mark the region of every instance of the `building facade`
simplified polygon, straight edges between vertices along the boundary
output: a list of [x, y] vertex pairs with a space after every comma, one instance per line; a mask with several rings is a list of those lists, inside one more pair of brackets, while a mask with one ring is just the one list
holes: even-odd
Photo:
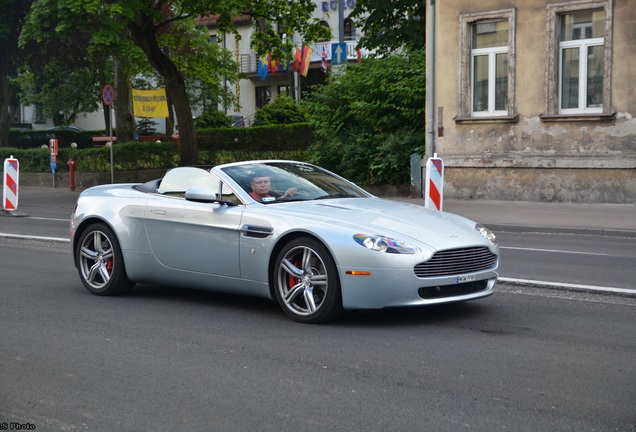
[[451, 198], [620, 203], [636, 203], [636, 74], [636, 10], [632, 0], [567, 0], [561, 1], [527, 0], [520, 1], [486, 0], [471, 2], [460, 0], [427, 1], [427, 150], [443, 158], [445, 169], [444, 195]]
[[[234, 90], [238, 103], [234, 106], [219, 106], [220, 110], [234, 116], [241, 115], [247, 127], [251, 124], [256, 110], [273, 101], [281, 95], [286, 95], [295, 99], [301, 98], [303, 93], [312, 85], [324, 82], [326, 75], [321, 66], [324, 50], [327, 58], [328, 68], [331, 69], [332, 61], [332, 46], [340, 42], [340, 0], [315, 0], [316, 7], [311, 17], [320, 20], [321, 24], [331, 29], [332, 39], [310, 45], [313, 51], [308, 75], [304, 78], [285, 66], [274, 72], [269, 72], [264, 79], [258, 73], [258, 55], [250, 48], [250, 40], [255, 28], [249, 16], [236, 17], [234, 21], [238, 29], [239, 39], [232, 34], [221, 33], [217, 30], [215, 17], [200, 18], [199, 23], [208, 27], [212, 43], [216, 41], [235, 54], [240, 70], [247, 77], [236, 84]], [[342, 39], [346, 45], [346, 61], [357, 61], [359, 57], [367, 55], [366, 49], [358, 52], [356, 48], [358, 37], [355, 26], [348, 17], [355, 6], [355, 0], [342, 0], [344, 22]], [[302, 41], [295, 35], [292, 39], [298, 48], [302, 48]]]

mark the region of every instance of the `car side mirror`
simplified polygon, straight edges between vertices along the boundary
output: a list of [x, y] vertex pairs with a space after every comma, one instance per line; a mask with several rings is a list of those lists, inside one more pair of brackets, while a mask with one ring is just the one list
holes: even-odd
[[205, 203], [215, 203], [224, 204], [230, 206], [235, 206], [236, 203], [221, 200], [221, 195], [207, 188], [199, 187], [191, 187], [186, 190], [185, 195], [185, 199], [189, 201]]
[[200, 187], [191, 187], [186, 190], [185, 195], [186, 200], [200, 202], [217, 202], [218, 198], [217, 194], [213, 191], [209, 189]]

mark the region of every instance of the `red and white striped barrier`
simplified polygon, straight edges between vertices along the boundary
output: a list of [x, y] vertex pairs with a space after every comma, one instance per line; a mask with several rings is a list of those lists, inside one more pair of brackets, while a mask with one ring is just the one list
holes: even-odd
[[11, 156], [4, 160], [4, 176], [3, 199], [3, 207], [5, 211], [10, 211], [17, 210], [18, 204], [19, 169], [19, 161]]
[[426, 166], [425, 191], [425, 207], [433, 209], [438, 211], [442, 211], [443, 201], [443, 180], [444, 172], [442, 159], [437, 157], [437, 153], [435, 153], [433, 157], [428, 159]]

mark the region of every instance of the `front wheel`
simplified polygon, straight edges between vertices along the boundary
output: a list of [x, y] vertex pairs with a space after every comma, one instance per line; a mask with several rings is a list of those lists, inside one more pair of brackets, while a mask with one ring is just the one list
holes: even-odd
[[114, 295], [129, 292], [135, 284], [127, 278], [121, 248], [113, 231], [103, 223], [97, 223], [88, 227], [80, 236], [75, 254], [76, 263], [81, 281], [90, 292], [97, 295]]
[[287, 315], [300, 322], [309, 323], [316, 323], [335, 319], [342, 311], [342, 303], [339, 279], [336, 266], [328, 250], [319, 242], [311, 238], [302, 237], [294, 240], [283, 247], [277, 258], [274, 279], [276, 297], [280, 305]]

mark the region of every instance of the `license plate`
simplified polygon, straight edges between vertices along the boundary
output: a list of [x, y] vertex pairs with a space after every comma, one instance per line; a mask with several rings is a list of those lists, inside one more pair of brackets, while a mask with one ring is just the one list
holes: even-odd
[[477, 278], [477, 276], [475, 275], [465, 275], [463, 276], [458, 276], [457, 279], [457, 283], [462, 283], [475, 281]]

